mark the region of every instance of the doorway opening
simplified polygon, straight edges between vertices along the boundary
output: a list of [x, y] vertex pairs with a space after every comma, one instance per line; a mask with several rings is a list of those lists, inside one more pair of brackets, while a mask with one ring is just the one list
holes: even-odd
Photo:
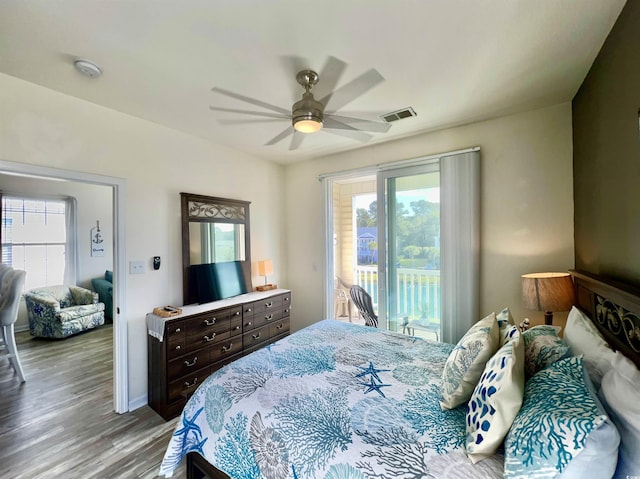
[[116, 413], [124, 413], [129, 410], [128, 397], [127, 338], [125, 284], [125, 234], [124, 236], [126, 183], [124, 179], [46, 167], [31, 165], [0, 160], [0, 173], [8, 175], [25, 176], [47, 180], [54, 180], [106, 186], [112, 189], [113, 253], [113, 352], [113, 407]]

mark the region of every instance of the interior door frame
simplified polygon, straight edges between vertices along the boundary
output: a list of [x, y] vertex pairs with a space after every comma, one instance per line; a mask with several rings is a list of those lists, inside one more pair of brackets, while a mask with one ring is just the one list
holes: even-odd
[[112, 207], [114, 231], [113, 238], [113, 273], [114, 277], [113, 300], [114, 308], [113, 325], [113, 403], [115, 412], [121, 414], [129, 411], [128, 370], [128, 334], [126, 318], [125, 231], [126, 180], [120, 178], [28, 164], [13, 162], [0, 159], [0, 172], [12, 174], [25, 175], [46, 179], [57, 179], [111, 187], [113, 191], [113, 203]]

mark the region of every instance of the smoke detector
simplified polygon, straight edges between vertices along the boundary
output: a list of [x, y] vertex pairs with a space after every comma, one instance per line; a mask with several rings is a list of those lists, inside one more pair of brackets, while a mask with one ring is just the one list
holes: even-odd
[[78, 59], [74, 61], [74, 68], [82, 74], [90, 78], [96, 78], [102, 75], [102, 70], [94, 63], [88, 60], [82, 59]]

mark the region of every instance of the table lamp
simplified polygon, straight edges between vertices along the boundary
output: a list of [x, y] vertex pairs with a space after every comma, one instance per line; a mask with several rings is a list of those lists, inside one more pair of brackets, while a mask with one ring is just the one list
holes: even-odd
[[258, 291], [266, 291], [271, 290], [276, 288], [276, 285], [272, 284], [267, 284], [267, 276], [273, 274], [273, 263], [271, 259], [264, 260], [258, 261], [258, 276], [265, 276], [265, 285], [257, 286], [256, 289]]
[[545, 325], [551, 325], [553, 321], [553, 312], [568, 311], [573, 306], [575, 292], [573, 282], [569, 273], [563, 273], [546, 272], [542, 273], [532, 273], [522, 275], [522, 294], [523, 308], [533, 310], [544, 311]]

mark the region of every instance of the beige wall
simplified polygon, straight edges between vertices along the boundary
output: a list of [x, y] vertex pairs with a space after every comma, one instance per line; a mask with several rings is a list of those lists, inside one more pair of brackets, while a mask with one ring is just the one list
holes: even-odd
[[[255, 159], [232, 149], [217, 146], [205, 141], [4, 75], [0, 74], [0, 159], [4, 160], [118, 177], [126, 179], [126, 261], [143, 260], [148, 264], [154, 255], [162, 256], [162, 267], [158, 272], [149, 269], [142, 275], [126, 275], [126, 306], [123, 310], [129, 333], [129, 400], [138, 403], [147, 393], [147, 364], [145, 315], [158, 305], [182, 304], [180, 208], [180, 191], [251, 201], [252, 259], [273, 258], [275, 272], [270, 280], [284, 287], [288, 286], [284, 231], [283, 167], [272, 163]], [[254, 275], [254, 282], [263, 280]]]
[[323, 318], [323, 259], [324, 255], [322, 185], [317, 178], [318, 174], [339, 171], [477, 146], [481, 148], [481, 314], [510, 307], [518, 320], [526, 316], [540, 320], [540, 314], [522, 310], [520, 295], [520, 275], [528, 272], [556, 270], [563, 271], [574, 267], [573, 229], [571, 104], [566, 103], [546, 108], [413, 137], [288, 166], [285, 172], [287, 233], [289, 262], [288, 278], [295, 293], [296, 320], [292, 325], [294, 331]]

